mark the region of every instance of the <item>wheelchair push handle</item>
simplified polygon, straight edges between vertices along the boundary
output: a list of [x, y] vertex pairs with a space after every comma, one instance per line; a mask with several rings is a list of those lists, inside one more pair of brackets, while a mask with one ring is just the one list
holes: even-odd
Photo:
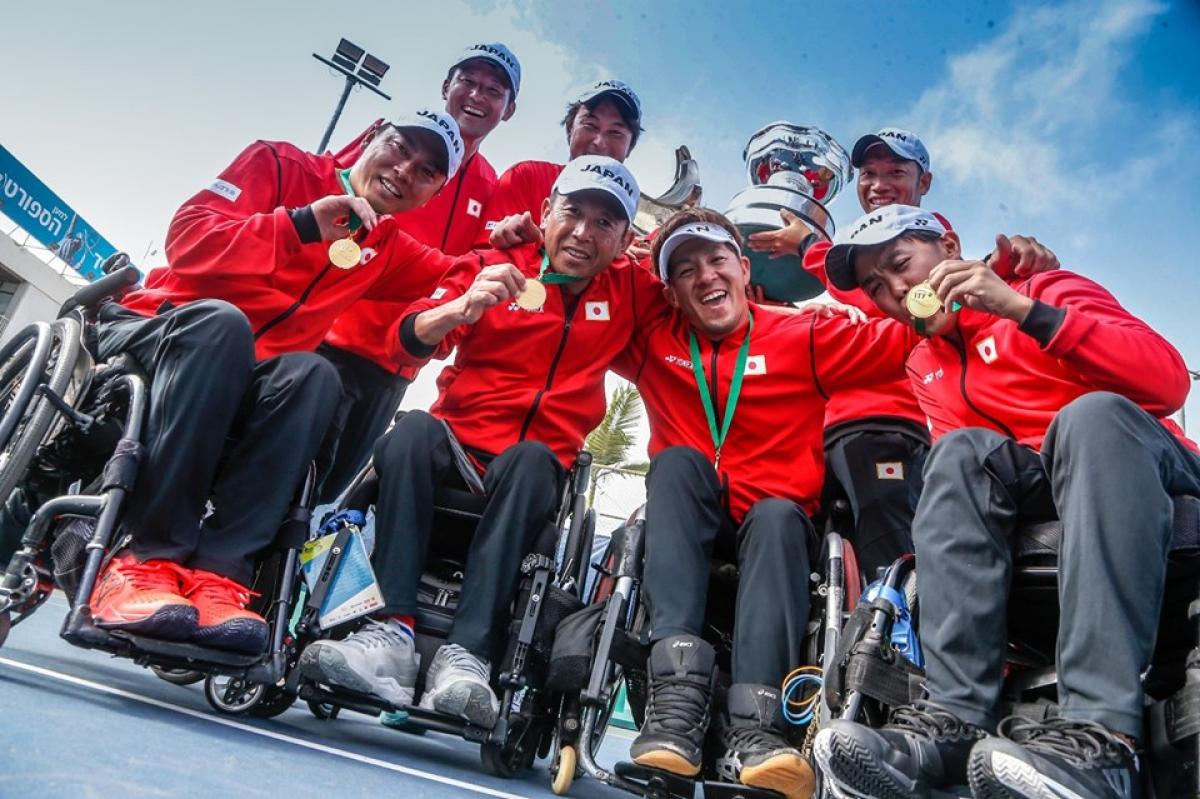
[[82, 288], [66, 301], [60, 310], [60, 316], [76, 308], [92, 309], [105, 300], [119, 295], [127, 289], [135, 285], [140, 280], [140, 274], [137, 269], [129, 264], [128, 256], [123, 253], [118, 253], [106, 260], [102, 266], [106, 273], [104, 277]]

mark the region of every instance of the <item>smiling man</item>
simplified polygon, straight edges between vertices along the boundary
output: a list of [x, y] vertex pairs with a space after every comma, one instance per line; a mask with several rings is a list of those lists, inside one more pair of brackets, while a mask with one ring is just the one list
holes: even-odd
[[[465, 255], [427, 298], [410, 306], [389, 337], [398, 356], [414, 366], [457, 349], [455, 360], [439, 377], [439, 396], [429, 412], [406, 413], [374, 449], [380, 483], [374, 563], [386, 604], [383, 611], [344, 641], [315, 643], [302, 654], [301, 667], [313, 679], [372, 694], [397, 704], [411, 704], [417, 672], [412, 630], [418, 589], [432, 532], [434, 487], [481, 483], [489, 500], [466, 554], [464, 585], [450, 634], [430, 665], [421, 705], [490, 728], [500, 708], [488, 682], [496, 647], [502, 644], [521, 560], [557, 509], [563, 480], [586, 436], [602, 419], [605, 407], [604, 376], [612, 360], [627, 347], [632, 330], [661, 303], [659, 284], [651, 274], [626, 262], [613, 263], [628, 245], [639, 193], [635, 180], [619, 162], [597, 155], [570, 161], [543, 202], [541, 228], [544, 243]], [[459, 470], [467, 458], [472, 465], [466, 479]]]
[[[1140, 797], [1136, 749], [1142, 732], [1143, 675], [1153, 652], [1172, 530], [1172, 495], [1200, 493], [1200, 456], [1166, 417], [1181, 406], [1189, 389], [1188, 373], [1178, 352], [1149, 326], [1126, 311], [1102, 286], [1066, 270], [1004, 280], [981, 261], [963, 260], [957, 235], [918, 207], [893, 205], [865, 215], [841, 235], [825, 263], [832, 284], [846, 291], [860, 286], [886, 315], [921, 330], [927, 339], [911, 353], [907, 368], [935, 437], [913, 526], [929, 701], [899, 708], [881, 731], [836, 719], [817, 735], [813, 752], [837, 791], [886, 799], [929, 795], [932, 789], [969, 781], [976, 797], [1079, 797]], [[1013, 717], [996, 724], [1006, 641], [1006, 615], [1017, 521], [1056, 518], [1064, 525], [1058, 558], [1060, 619], [1055, 661], [1060, 717], [1042, 722]]]
[[814, 790], [812, 768], [784, 741], [780, 686], [787, 672], [804, 664], [804, 642], [809, 609], [809, 557], [816, 540], [811, 518], [817, 509], [822, 479], [821, 430], [827, 393], [903, 373], [903, 358], [881, 358], [880, 354], [916, 342], [912, 332], [885, 319], [858, 326], [846, 318], [780, 314], [759, 308], [748, 301], [749, 264], [736, 229], [721, 213], [695, 208], [675, 215], [662, 228], [652, 250], [670, 312], [643, 325], [617, 369], [638, 385], [649, 415], [651, 465], [647, 481], [647, 535], [643, 585], [650, 614], [650, 711], [631, 752], [636, 762], [691, 777], [701, 771], [712, 697], [716, 653], [702, 638], [712, 557], [736, 564], [739, 574], [732, 639], [732, 685], [717, 710], [715, 751], [707, 762], [724, 779], [806, 798]]
[[[488, 135], [515, 113], [521, 78], [520, 62], [508, 47], [500, 43], [480, 43], [466, 48], [451, 66], [441, 87], [446, 113], [458, 123], [464, 148], [462, 167], [431, 200], [420, 207], [395, 215], [401, 228], [422, 243], [454, 256], [468, 252], [483, 233], [483, 210], [491, 200], [497, 174], [479, 149]], [[361, 299], [337, 318], [319, 351], [337, 367], [344, 393], [334, 422], [336, 435], [331, 461], [318, 492], [319, 503], [334, 501], [368, 460], [376, 439], [385, 431], [417, 371], [399, 367], [388, 354], [387, 331], [405, 305]]]
[[[146, 457], [121, 522], [132, 543], [106, 566], [91, 599], [97, 625], [239, 651], [260, 652], [266, 645], [266, 622], [246, 608], [257, 555], [269, 546], [335, 409], [339, 382], [332, 368], [313, 352], [336, 313], [363, 295], [401, 301], [425, 294], [452, 260], [404, 235], [386, 214], [409, 210], [428, 200], [458, 168], [463, 148], [454, 120], [434, 112], [422, 111], [377, 129], [353, 169], [341, 169], [332, 156], [316, 156], [283, 142], [256, 142], [174, 215], [166, 242], [168, 266], [150, 272], [143, 287], [99, 312], [97, 352], [102, 359], [129, 352], [151, 376]], [[226, 453], [227, 435], [237, 440]]]

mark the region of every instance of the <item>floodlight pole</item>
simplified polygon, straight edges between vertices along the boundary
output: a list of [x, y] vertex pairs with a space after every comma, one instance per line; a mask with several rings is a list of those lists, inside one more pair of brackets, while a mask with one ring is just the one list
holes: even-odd
[[337, 105], [325, 131], [316, 152], [323, 153], [326, 149], [352, 89], [357, 85], [363, 86], [387, 100], [392, 100], [390, 96], [343, 67], [313, 52], [314, 58], [342, 74], [345, 78], [345, 85]]

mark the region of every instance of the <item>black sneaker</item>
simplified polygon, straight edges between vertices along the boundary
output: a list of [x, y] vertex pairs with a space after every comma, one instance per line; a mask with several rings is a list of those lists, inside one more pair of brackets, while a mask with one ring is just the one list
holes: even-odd
[[702, 764], [703, 742], [710, 718], [712, 692], [715, 676], [715, 654], [711, 646], [698, 637], [685, 635], [663, 639], [655, 644], [648, 661], [649, 693], [645, 723], [630, 749], [633, 761], [640, 765], [664, 770], [685, 777], [692, 777], [699, 773]]
[[725, 710], [717, 718], [720, 751], [713, 762], [717, 775], [722, 781], [778, 791], [790, 799], [809, 799], [814, 792], [815, 780], [812, 768], [796, 748], [789, 745], [784, 737], [780, 695], [777, 689], [762, 685], [734, 684], [727, 692]]
[[1137, 756], [1126, 742], [1097, 722], [1066, 719], [1037, 721], [1011, 716], [1001, 723], [998, 737], [985, 740], [976, 746], [970, 756], [968, 769], [971, 788], [976, 799], [1136, 799], [1142, 795]]
[[913, 797], [929, 797], [931, 789], [965, 783], [967, 758], [974, 744], [985, 735], [983, 730], [962, 720], [931, 702], [919, 702], [895, 709], [888, 724], [878, 730], [844, 720], [832, 720], [818, 734], [814, 742], [814, 755], [819, 769], [839, 797], [872, 797], [876, 799], [909, 799]]

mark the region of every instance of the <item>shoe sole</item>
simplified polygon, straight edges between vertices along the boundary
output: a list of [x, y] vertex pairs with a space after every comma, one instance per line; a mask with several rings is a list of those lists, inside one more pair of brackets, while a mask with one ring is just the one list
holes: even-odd
[[977, 799], [1087, 799], [1081, 795], [1052, 780], [1053, 787], [1046, 785], [1047, 778], [1026, 762], [1004, 752], [991, 752], [989, 757], [972, 757], [969, 762], [968, 777], [973, 796]]
[[790, 799], [809, 799], [815, 791], [815, 776], [811, 766], [799, 754], [782, 754], [771, 758], [758, 765], [741, 768], [740, 783], [749, 787], [769, 789], [783, 794]]
[[268, 641], [268, 628], [264, 621], [246, 618], [235, 618], [218, 625], [198, 627], [191, 640], [198, 645], [248, 654], [258, 654], [266, 652]]
[[168, 605], [160, 608], [148, 616], [138, 620], [108, 621], [93, 616], [93, 623], [98, 627], [106, 630], [119, 631], [170, 641], [186, 641], [192, 638], [198, 628], [198, 610], [192, 605]]
[[490, 692], [482, 685], [463, 681], [451, 685], [429, 697], [423, 697], [421, 707], [443, 714], [465, 719], [475, 726], [491, 729], [495, 723], [498, 713], [493, 707]]
[[813, 752], [821, 771], [833, 785], [834, 793], [842, 799], [911, 799], [918, 796], [928, 796], [928, 792], [922, 794], [915, 791], [913, 785], [900, 783], [871, 751], [854, 740], [843, 736], [824, 735], [818, 737], [814, 743]]
[[313, 645], [302, 654], [298, 664], [301, 674], [314, 682], [341, 687], [359, 693], [375, 697], [394, 706], [412, 706], [414, 687], [401, 685], [394, 679], [377, 677], [372, 680], [364, 677], [353, 669], [341, 653], [332, 648]]
[[700, 771], [700, 764], [692, 763], [678, 753], [670, 750], [653, 750], [634, 757], [633, 762], [639, 765], [657, 769], [688, 778], [695, 777]]

